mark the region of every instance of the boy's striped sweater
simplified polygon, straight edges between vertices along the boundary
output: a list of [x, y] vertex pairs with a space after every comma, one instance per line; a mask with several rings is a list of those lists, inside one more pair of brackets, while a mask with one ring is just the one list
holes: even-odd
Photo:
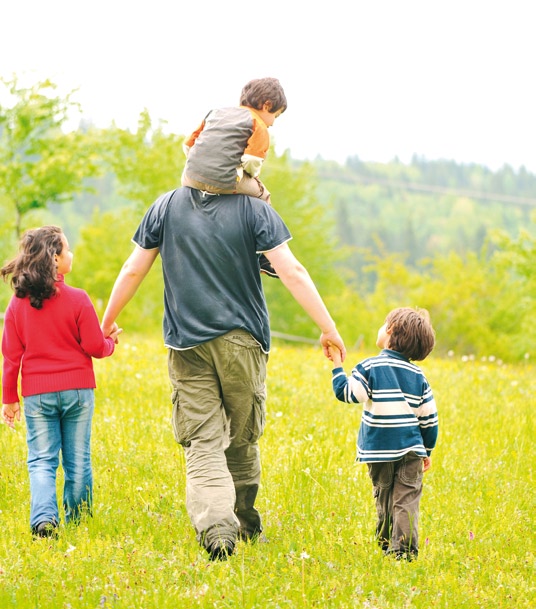
[[334, 368], [332, 375], [333, 390], [340, 401], [351, 403], [363, 403], [363, 413], [357, 441], [358, 449], [357, 460], [363, 462], [397, 461], [412, 450], [422, 457], [429, 456], [436, 443], [438, 432], [438, 419], [437, 410], [430, 386], [420, 368], [395, 351], [384, 348], [378, 356], [368, 358], [357, 364], [348, 378], [342, 367]]

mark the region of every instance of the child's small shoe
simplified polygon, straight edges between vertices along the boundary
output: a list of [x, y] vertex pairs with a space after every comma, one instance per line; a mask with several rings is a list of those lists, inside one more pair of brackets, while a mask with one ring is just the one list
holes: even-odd
[[399, 551], [390, 553], [386, 554], [394, 557], [396, 561], [403, 561], [412, 562], [416, 560], [418, 556], [418, 552], [414, 551]]
[[275, 270], [269, 261], [264, 254], [261, 254], [259, 258], [260, 272], [275, 278], [279, 278], [279, 277]]
[[34, 527], [32, 531], [35, 537], [44, 537], [42, 538], [51, 537], [57, 537], [57, 526], [55, 522], [43, 521], [45, 522], [41, 522]]

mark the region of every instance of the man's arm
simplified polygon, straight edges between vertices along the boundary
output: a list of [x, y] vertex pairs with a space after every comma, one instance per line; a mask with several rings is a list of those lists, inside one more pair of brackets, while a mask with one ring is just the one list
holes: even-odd
[[113, 324], [120, 313], [134, 295], [140, 285], [152, 266], [159, 252], [158, 248], [146, 250], [136, 245], [134, 250], [124, 264], [115, 282], [101, 325], [104, 336], [109, 336], [114, 329]]
[[280, 279], [295, 299], [321, 330], [320, 342], [323, 348], [324, 355], [329, 358], [329, 346], [333, 345], [339, 349], [341, 354], [341, 360], [344, 361], [346, 354], [344, 343], [337, 330], [336, 326], [307, 270], [295, 257], [286, 243], [273, 250], [264, 253], [278, 274]]

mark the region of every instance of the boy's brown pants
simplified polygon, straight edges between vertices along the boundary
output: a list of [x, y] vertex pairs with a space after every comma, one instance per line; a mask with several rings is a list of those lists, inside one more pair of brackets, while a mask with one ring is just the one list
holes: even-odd
[[413, 452], [409, 452], [400, 460], [391, 462], [369, 463], [368, 468], [373, 487], [377, 513], [377, 522], [376, 533], [379, 544], [386, 553], [401, 554], [405, 553], [417, 555], [418, 551], [418, 529], [419, 505], [422, 492], [423, 472], [423, 459]]

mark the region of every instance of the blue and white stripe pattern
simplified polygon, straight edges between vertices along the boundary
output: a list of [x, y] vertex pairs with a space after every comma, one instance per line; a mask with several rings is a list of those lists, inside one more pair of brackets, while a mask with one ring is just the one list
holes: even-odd
[[352, 371], [352, 375], [347, 377], [342, 367], [334, 369], [332, 378], [333, 388], [338, 400], [349, 403], [363, 403], [363, 413], [357, 441], [358, 449], [357, 460], [363, 462], [397, 461], [412, 450], [422, 457], [429, 456], [436, 443], [438, 434], [438, 422], [437, 409], [431, 389], [421, 369], [397, 352], [384, 348], [379, 355], [363, 360]]

